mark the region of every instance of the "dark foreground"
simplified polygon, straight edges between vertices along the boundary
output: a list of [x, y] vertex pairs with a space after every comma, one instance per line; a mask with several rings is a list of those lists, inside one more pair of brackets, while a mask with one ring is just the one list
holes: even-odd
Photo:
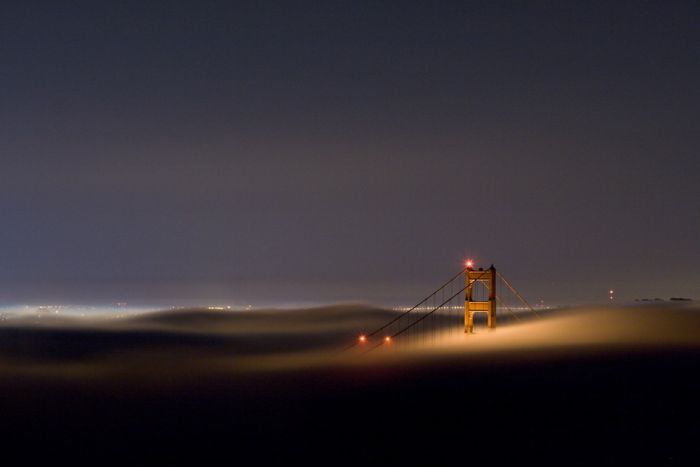
[[572, 465], [628, 464], [634, 460], [657, 465], [691, 464], [698, 459], [699, 383], [700, 353], [681, 350], [649, 353], [620, 349], [620, 353], [511, 363], [425, 365], [402, 369], [380, 367], [253, 375], [234, 381], [211, 378], [140, 390], [131, 383], [104, 385], [42, 384], [2, 382], [2, 438], [5, 451], [21, 451], [26, 460], [63, 458], [72, 462], [116, 460], [132, 463], [170, 463], [188, 461], [201, 466], [211, 463], [284, 465], [292, 461], [318, 465], [443, 464], [454, 458], [467, 466], [475, 458], [497, 466], [510, 460], [550, 462]]

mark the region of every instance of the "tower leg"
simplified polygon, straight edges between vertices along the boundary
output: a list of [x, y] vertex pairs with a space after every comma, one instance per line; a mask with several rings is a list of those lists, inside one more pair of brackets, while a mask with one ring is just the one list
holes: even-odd
[[470, 311], [466, 311], [468, 312], [465, 312], [465, 333], [473, 333], [474, 323], [474, 313]]

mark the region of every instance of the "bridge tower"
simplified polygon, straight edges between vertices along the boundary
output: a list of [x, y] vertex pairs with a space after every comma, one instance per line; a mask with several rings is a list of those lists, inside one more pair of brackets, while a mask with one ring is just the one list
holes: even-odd
[[[465, 333], [472, 333], [474, 326], [474, 313], [487, 313], [487, 325], [490, 330], [496, 328], [496, 270], [493, 265], [485, 271], [482, 267], [476, 270], [469, 264], [466, 269], [466, 282], [465, 311], [464, 319]], [[475, 300], [475, 294], [474, 287], [477, 283], [481, 283], [488, 289], [489, 295], [488, 300]]]

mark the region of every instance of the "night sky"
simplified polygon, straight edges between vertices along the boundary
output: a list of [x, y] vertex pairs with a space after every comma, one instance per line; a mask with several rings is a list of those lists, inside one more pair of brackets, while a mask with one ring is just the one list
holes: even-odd
[[497, 266], [528, 298], [550, 302], [603, 301], [612, 287], [621, 298], [685, 296], [700, 297], [700, 2], [359, 2], [22, 2], [1, 2], [0, 13], [0, 301], [226, 299], [281, 303], [361, 300], [382, 303], [415, 301], [460, 269], [466, 257]]

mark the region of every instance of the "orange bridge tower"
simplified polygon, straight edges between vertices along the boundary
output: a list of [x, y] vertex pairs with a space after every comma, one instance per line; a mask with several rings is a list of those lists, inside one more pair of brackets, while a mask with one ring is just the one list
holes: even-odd
[[[465, 333], [472, 333], [474, 328], [474, 313], [487, 313], [487, 325], [489, 329], [494, 329], [496, 326], [496, 270], [493, 265], [487, 269], [480, 268], [476, 270], [468, 264], [465, 275], [466, 285], [464, 324]], [[478, 288], [484, 289], [480, 295]], [[488, 298], [486, 299], [486, 290], [488, 293]]]

